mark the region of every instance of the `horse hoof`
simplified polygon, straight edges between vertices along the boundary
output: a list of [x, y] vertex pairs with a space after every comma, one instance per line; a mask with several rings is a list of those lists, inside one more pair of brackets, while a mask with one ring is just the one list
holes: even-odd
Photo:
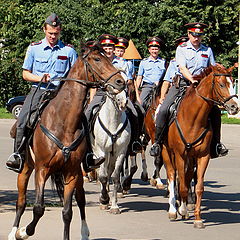
[[150, 181], [150, 185], [154, 187], [158, 184], [157, 183], [156, 179], [151, 178]]
[[[129, 191], [127, 190], [123, 190], [123, 194], [126, 195], [130, 194], [129, 193]], [[124, 195], [124, 197], [125, 197], [125, 196]]]
[[145, 182], [148, 182], [148, 175], [147, 174], [141, 173], [141, 180]]
[[107, 204], [100, 204], [100, 210], [108, 210], [109, 209], [109, 205]]
[[202, 220], [195, 220], [194, 223], [194, 228], [200, 229], [204, 229], [205, 227], [205, 225], [204, 225]]
[[26, 227], [21, 227], [23, 228], [18, 229], [15, 235], [16, 240], [21, 240], [28, 239], [29, 236], [27, 235], [26, 231]]
[[111, 214], [116, 214], [114, 215], [119, 214], [121, 213], [121, 212], [119, 208], [111, 208], [110, 211]]
[[83, 176], [84, 182], [88, 183], [89, 182], [90, 182], [89, 178], [84, 176], [84, 178]]
[[124, 196], [123, 192], [118, 192], [117, 195], [118, 198], [125, 198], [125, 196]]
[[187, 208], [189, 211], [193, 211], [195, 208], [195, 204], [187, 204]]
[[165, 189], [164, 184], [157, 184], [156, 187], [156, 189], [163, 190]]
[[184, 215], [182, 215], [182, 220], [186, 220], [189, 219], [189, 213], [188, 212]]
[[177, 218], [177, 213], [168, 213], [169, 220], [172, 221], [176, 220]]

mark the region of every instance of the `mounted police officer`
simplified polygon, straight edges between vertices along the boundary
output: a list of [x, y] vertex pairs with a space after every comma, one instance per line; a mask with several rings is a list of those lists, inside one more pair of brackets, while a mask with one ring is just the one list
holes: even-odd
[[[167, 128], [167, 124], [168, 110], [178, 96], [182, 96], [185, 92], [186, 87], [192, 84], [197, 84], [197, 80], [194, 80], [193, 75], [200, 74], [203, 69], [211, 65], [215, 65], [215, 61], [212, 50], [211, 48], [206, 46], [201, 43], [204, 32], [204, 29], [208, 27], [206, 24], [195, 22], [197, 23], [191, 23], [184, 25], [187, 29], [188, 35], [189, 40], [186, 42], [178, 46], [176, 52], [176, 59], [177, 65], [179, 69], [179, 73], [178, 73], [181, 77], [178, 85], [171, 87], [162, 105], [159, 110], [156, 121], [155, 143], [152, 146], [150, 150], [150, 155], [155, 156], [159, 155], [161, 150], [160, 145], [162, 142], [164, 133]], [[216, 146], [216, 152], [214, 157], [222, 155], [226, 155], [228, 151], [220, 142], [220, 130], [221, 126], [219, 123], [219, 117], [221, 122], [221, 118], [220, 111], [217, 106], [215, 106], [210, 114], [211, 116], [211, 121], [215, 124], [212, 124], [213, 130], [213, 141]]]
[[[119, 48], [126, 48], [128, 44], [128, 40], [124, 38], [118, 38], [112, 35], [108, 34], [103, 34], [98, 37], [99, 42], [102, 46], [104, 50], [106, 55], [112, 62], [112, 63], [116, 68], [117, 69], [122, 71], [121, 74], [124, 79], [125, 79], [126, 83], [130, 81], [132, 81], [132, 76], [129, 71], [129, 67], [126, 59], [119, 57], [115, 56], [116, 44], [118, 49]], [[129, 111], [128, 112], [128, 116], [131, 124], [132, 132], [132, 140], [130, 144], [132, 144], [132, 148], [134, 152], [139, 152], [142, 148], [142, 147], [139, 140], [138, 142], [138, 134], [139, 130], [136, 128], [138, 127], [137, 122], [136, 124], [138, 114], [137, 113], [131, 101], [128, 101], [128, 103], [127, 107]], [[100, 89], [97, 90], [93, 89], [90, 93], [90, 102], [85, 112], [87, 118], [90, 122], [91, 118], [93, 109], [103, 103], [104, 96], [104, 92]], [[118, 40], [121, 39], [120, 41]]]
[[[165, 73], [166, 71], [165, 64], [167, 62], [163, 59], [159, 57], [160, 48], [163, 43], [163, 41], [158, 37], [152, 37], [147, 40], [146, 45], [150, 54], [151, 55], [147, 58], [143, 59], [140, 63], [138, 72], [135, 84], [136, 92], [136, 97], [138, 101], [143, 107], [146, 111], [147, 109], [147, 100], [149, 97], [153, 88], [158, 85], [159, 81], [162, 81]], [[141, 94], [139, 91], [140, 86], [141, 88]]]
[[10, 156], [6, 164], [8, 168], [17, 172], [20, 172], [24, 159], [24, 150], [20, 148], [23, 141], [29, 114], [33, 111], [36, 110], [43, 92], [47, 89], [55, 89], [59, 82], [60, 81], [54, 81], [55, 78], [66, 76], [69, 70], [76, 60], [77, 58], [77, 54], [73, 48], [63, 43], [59, 38], [62, 27], [59, 17], [53, 12], [46, 20], [43, 27], [43, 30], [45, 34], [45, 38], [38, 42], [33, 43], [28, 47], [22, 68], [23, 68], [23, 79], [32, 83], [32, 87], [30, 92], [25, 101], [17, 121], [17, 128], [14, 146], [14, 154]]
[[[23, 79], [32, 83], [32, 88], [25, 101], [17, 121], [16, 135], [14, 145], [14, 153], [9, 158], [6, 164], [8, 168], [20, 173], [23, 166], [25, 154], [25, 146], [27, 130], [26, 126], [28, 122], [30, 114], [35, 111], [39, 107], [40, 101], [44, 92], [56, 89], [60, 82], [57, 78], [66, 76], [77, 59], [77, 54], [71, 45], [66, 45], [59, 39], [62, 28], [61, 22], [58, 16], [53, 12], [46, 20], [43, 27], [43, 30], [45, 34], [45, 38], [38, 42], [33, 43], [28, 47], [22, 68], [23, 68]], [[93, 165], [95, 164], [91, 163], [89, 164]]]

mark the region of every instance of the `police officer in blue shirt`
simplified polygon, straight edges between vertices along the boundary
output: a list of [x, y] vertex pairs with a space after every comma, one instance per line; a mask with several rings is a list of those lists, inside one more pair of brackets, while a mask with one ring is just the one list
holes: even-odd
[[53, 80], [60, 77], [65, 77], [73, 65], [77, 58], [77, 52], [69, 45], [64, 44], [59, 38], [62, 29], [59, 17], [53, 12], [46, 20], [43, 27], [43, 30], [45, 34], [45, 38], [38, 42], [33, 43], [28, 47], [22, 68], [23, 68], [23, 79], [32, 83], [32, 87], [30, 92], [25, 101], [17, 121], [17, 127], [16, 136], [14, 144], [14, 153], [9, 158], [6, 164], [8, 168], [17, 172], [20, 172], [23, 165], [24, 157], [23, 142], [26, 126], [30, 112], [32, 112], [37, 109], [42, 93], [48, 89], [55, 89], [59, 85], [59, 81]]
[[[176, 60], [179, 71], [181, 78], [178, 86], [175, 85], [171, 87], [167, 95], [165, 100], [159, 110], [156, 121], [155, 143], [151, 146], [150, 155], [155, 156], [160, 155], [160, 143], [162, 143], [164, 131], [167, 127], [167, 117], [169, 106], [173, 103], [177, 96], [182, 96], [185, 92], [186, 87], [190, 84], [197, 84], [197, 80], [194, 80], [193, 75], [200, 74], [203, 69], [211, 65], [215, 65], [215, 61], [212, 50], [211, 48], [206, 46], [201, 43], [205, 28], [208, 27], [206, 24], [200, 23], [191, 23], [184, 25], [187, 29], [188, 33], [188, 41], [178, 46], [176, 52]], [[226, 155], [228, 151], [220, 142], [220, 129], [221, 125], [218, 124], [216, 128], [213, 132], [217, 137], [217, 155]], [[217, 119], [211, 119], [213, 123], [219, 123], [219, 120], [218, 120], [220, 116], [218, 106], [214, 107], [212, 112], [219, 112], [216, 114], [212, 114], [214, 118], [216, 117]]]
[[[146, 111], [147, 107], [146, 102], [154, 86], [158, 85], [159, 81], [163, 81], [162, 80], [166, 71], [165, 64], [165, 60], [159, 57], [160, 46], [164, 43], [163, 42], [159, 37], [152, 37], [147, 40], [146, 44], [148, 48], [150, 55], [148, 58], [143, 59], [140, 63], [138, 72], [135, 84], [136, 92], [136, 97], [138, 101], [143, 107]], [[139, 89], [141, 86], [141, 93], [140, 95]]]

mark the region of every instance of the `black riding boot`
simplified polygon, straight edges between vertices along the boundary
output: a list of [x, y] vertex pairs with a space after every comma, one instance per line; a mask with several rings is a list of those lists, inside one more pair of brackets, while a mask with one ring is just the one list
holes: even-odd
[[150, 155], [155, 157], [160, 155], [161, 151], [161, 146], [163, 133], [165, 128], [164, 126], [162, 127], [156, 126], [155, 135], [155, 140], [153, 145], [152, 145], [149, 154], [150, 152]]
[[211, 158], [215, 158], [227, 155], [228, 153], [228, 149], [222, 144], [220, 140], [221, 138], [221, 112], [217, 105], [216, 107], [215, 105], [214, 105], [209, 115], [211, 121], [213, 133], [210, 149], [211, 149], [211, 154], [210, 152]]
[[24, 162], [25, 154], [25, 145], [24, 134], [24, 130], [21, 128], [17, 128], [16, 131], [16, 136], [14, 140], [14, 152], [8, 159], [6, 163], [8, 169], [12, 170], [18, 173], [20, 173], [22, 170]]
[[86, 156], [83, 162], [83, 167], [85, 172], [89, 172], [100, 167], [100, 165], [106, 160], [104, 159], [106, 158], [102, 157], [97, 158], [94, 154], [92, 150], [90, 138], [89, 128], [88, 128], [87, 124], [84, 124], [85, 128], [87, 144], [87, 151]]
[[132, 146], [132, 149], [131, 149], [133, 153], [138, 153], [142, 151], [142, 146], [140, 138], [140, 134], [138, 118], [135, 116], [134, 115], [130, 109], [128, 109], [127, 113], [126, 111], [129, 121], [130, 121], [131, 129], [131, 135], [130, 146]]

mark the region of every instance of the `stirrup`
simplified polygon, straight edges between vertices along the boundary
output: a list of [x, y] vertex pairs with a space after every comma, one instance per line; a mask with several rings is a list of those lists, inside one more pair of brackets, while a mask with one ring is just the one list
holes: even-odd
[[[142, 151], [142, 144], [138, 141], [134, 141], [132, 144], [132, 152], [137, 153], [141, 153]], [[134, 147], [135, 144], [135, 149]]]
[[11, 160], [11, 158], [15, 158], [14, 159], [18, 158], [20, 159], [20, 163], [19, 168], [13, 168], [6, 165], [6, 167], [7, 169], [15, 171], [16, 173], [20, 173], [22, 171], [23, 165], [23, 160], [20, 154], [15, 152], [11, 154], [8, 159], [7, 162]]

